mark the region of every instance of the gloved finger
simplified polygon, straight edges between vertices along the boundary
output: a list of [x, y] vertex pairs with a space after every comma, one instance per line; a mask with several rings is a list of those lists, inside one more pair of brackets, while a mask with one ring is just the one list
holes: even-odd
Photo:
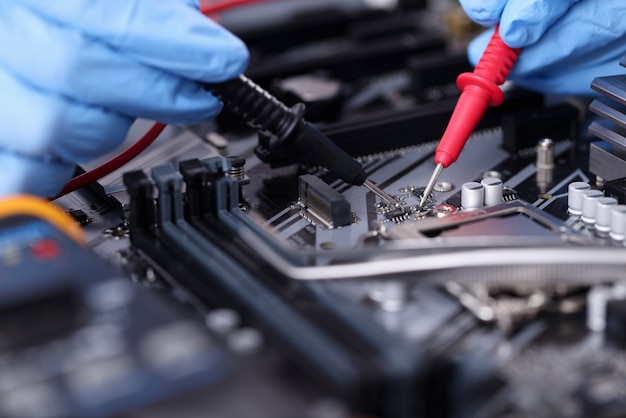
[[96, 38], [140, 62], [165, 70], [183, 77], [206, 82], [219, 82], [233, 78], [243, 72], [247, 64], [248, 52], [242, 41], [217, 24], [201, 14], [185, 0], [156, 1], [152, 0], [110, 0], [104, 1], [82, 0], [49, 1], [29, 0], [1, 0], [24, 3], [34, 12], [40, 14], [53, 22], [74, 28], [88, 36]]
[[[23, 6], [12, 2], [0, 2], [0, 39], [10, 39], [14, 41], [0, 43], [0, 61], [5, 67], [39, 89], [69, 97], [76, 101], [112, 109], [133, 117], [142, 117], [169, 123], [195, 123], [212, 118], [221, 110], [220, 102], [201, 87], [200, 83], [194, 82], [137, 62], [122, 55], [121, 51], [113, 49], [66, 26], [52, 25]], [[45, 62], [45, 72], [38, 66], [33, 62]], [[50, 45], [45, 48], [37, 47], [41, 45]]]
[[481, 25], [490, 27], [498, 24], [507, 1], [508, 0], [459, 0], [461, 5], [466, 13], [472, 20]]
[[601, 95], [590, 88], [590, 84], [596, 77], [614, 75], [625, 72], [623, 67], [619, 66], [619, 60], [616, 58], [612, 58], [603, 63], [598, 63], [582, 66], [574, 66], [555, 71], [548, 69], [544, 71], [539, 71], [529, 76], [521, 78], [515, 82], [521, 86], [529, 89], [550, 92], [556, 94], [586, 96], [597, 96]]
[[83, 105], [60, 96], [51, 95], [32, 88], [0, 67], [0, 124], [0, 149], [35, 158], [41, 158], [64, 162], [72, 162], [89, 160], [113, 148], [122, 142], [132, 122], [131, 118], [100, 108]]
[[502, 12], [500, 20], [500, 34], [505, 43], [511, 47], [516, 48], [525, 47], [534, 43], [559, 19], [579, 0], [508, 0]]
[[576, 66], [589, 67], [606, 63], [608, 58], [616, 63], [626, 50], [626, 25], [622, 22], [626, 21], [626, 3], [622, 2], [613, 4], [609, 8], [604, 1], [581, 1], [571, 8], [570, 12], [563, 18], [550, 27], [539, 42], [524, 49], [521, 54], [515, 66], [513, 75], [523, 75], [529, 76], [538, 69], [554, 71], [554, 76], [563, 71], [568, 71], [569, 66]]
[[21, 193], [27, 193], [47, 197], [55, 197], [72, 176], [75, 170], [75, 165], [70, 163], [66, 163], [46, 161], [4, 151], [0, 149], [0, 166], [2, 169], [2, 174], [0, 177], [0, 196], [4, 196]]
[[[598, 1], [582, 1], [572, 7], [568, 14], [553, 25], [537, 43], [523, 49], [509, 77], [524, 87], [549, 93], [591, 95], [596, 95], [589, 87], [593, 79], [598, 76], [623, 73], [623, 69], [616, 64], [625, 52], [626, 38], [626, 28], [622, 23], [626, 18], [626, 4], [614, 5], [607, 9], [605, 4]], [[493, 33], [493, 29], [480, 35], [470, 43], [468, 50], [469, 59], [475, 66]]]

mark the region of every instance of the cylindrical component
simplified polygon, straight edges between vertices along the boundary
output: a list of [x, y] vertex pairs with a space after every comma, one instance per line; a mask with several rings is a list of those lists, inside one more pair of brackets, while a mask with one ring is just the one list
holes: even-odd
[[553, 182], [554, 156], [554, 144], [552, 140], [548, 138], [544, 138], [537, 143], [536, 150], [536, 182], [540, 192], [542, 193], [546, 193]]
[[243, 180], [245, 177], [244, 167], [246, 162], [244, 158], [239, 156], [233, 155], [235, 156], [229, 156], [226, 158], [230, 161], [231, 167], [228, 173], [229, 177], [233, 178], [237, 180]]
[[481, 182], [484, 188], [484, 206], [490, 206], [502, 203], [503, 193], [503, 181], [498, 178], [484, 178]]
[[612, 239], [619, 241], [623, 241], [626, 236], [626, 205], [618, 205], [611, 208], [611, 219], [610, 232], [609, 234]]
[[582, 203], [583, 193], [588, 190], [590, 190], [590, 185], [586, 183], [582, 182], [574, 182], [568, 185], [568, 212], [572, 215], [579, 216], [582, 212]]
[[462, 208], [466, 210], [471, 209], [475, 209], [483, 207], [484, 197], [484, 192], [485, 188], [481, 183], [475, 182], [470, 182], [463, 184], [461, 194], [461, 204]]
[[612, 211], [613, 207], [617, 206], [618, 202], [616, 198], [610, 197], [603, 197], [596, 200], [595, 229], [601, 232], [606, 232], [610, 230], [611, 223]]
[[544, 138], [538, 142], [536, 149], [537, 153], [536, 160], [536, 166], [538, 170], [542, 170], [551, 169], [554, 167], [554, 145], [553, 140], [548, 138]]
[[597, 200], [603, 197], [603, 192], [598, 190], [588, 190], [583, 193], [582, 200], [582, 213], [581, 218], [583, 222], [592, 224], [595, 223], [596, 217]]

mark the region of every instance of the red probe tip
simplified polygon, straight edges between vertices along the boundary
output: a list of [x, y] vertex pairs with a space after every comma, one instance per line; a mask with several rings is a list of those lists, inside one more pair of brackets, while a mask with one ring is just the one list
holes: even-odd
[[499, 36], [499, 27], [496, 27], [492, 37], [476, 67], [472, 73], [463, 73], [457, 79], [457, 84], [462, 93], [455, 107], [454, 111], [435, 153], [435, 164], [441, 164], [445, 168], [456, 161], [469, 137], [475, 129], [489, 106], [498, 106], [504, 101], [504, 95], [498, 86], [504, 83], [521, 50], [508, 47]]

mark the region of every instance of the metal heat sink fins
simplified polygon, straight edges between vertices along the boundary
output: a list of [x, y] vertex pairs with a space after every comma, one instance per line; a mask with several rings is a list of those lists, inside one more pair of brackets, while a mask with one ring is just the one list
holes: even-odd
[[349, 225], [352, 223], [352, 216], [350, 203], [337, 191], [316, 176], [308, 174], [299, 177], [299, 195], [300, 203], [308, 214], [312, 216], [314, 220], [319, 221], [327, 227], [332, 228]]
[[[612, 128], [598, 122], [593, 122], [589, 128], [590, 132], [607, 143], [595, 143], [590, 146], [589, 168], [591, 172], [607, 181], [615, 180], [623, 176], [626, 171], [626, 114], [624, 110], [626, 106], [626, 74], [613, 76], [599, 77], [592, 82], [592, 89], [602, 94], [613, 101], [610, 105], [597, 99], [591, 103], [590, 110], [612, 124]], [[626, 59], [622, 59], [620, 65], [626, 68]]]

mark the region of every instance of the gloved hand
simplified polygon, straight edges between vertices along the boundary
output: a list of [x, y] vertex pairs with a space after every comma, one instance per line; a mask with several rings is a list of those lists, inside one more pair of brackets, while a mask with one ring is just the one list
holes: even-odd
[[[626, 50], [626, 3], [622, 0], [459, 0], [469, 17], [478, 23], [487, 26], [500, 25], [500, 35], [506, 44], [513, 48], [524, 47], [509, 77], [526, 88], [551, 93], [563, 94], [594, 95], [589, 85], [595, 77], [618, 74], [624, 71], [619, 62]], [[493, 29], [477, 37], [469, 46], [468, 53], [471, 63], [476, 64], [487, 44]]]
[[51, 1], [27, 0], [0, 0], [0, 196], [12, 193], [27, 192], [50, 197], [55, 195], [73, 174], [75, 162], [90, 160], [120, 144], [134, 119], [140, 117], [171, 123], [194, 123], [209, 119], [220, 111], [221, 103], [202, 88], [201, 82], [219, 82], [238, 76], [247, 65], [248, 51], [240, 40], [198, 12], [196, 0], [73, 0]]

